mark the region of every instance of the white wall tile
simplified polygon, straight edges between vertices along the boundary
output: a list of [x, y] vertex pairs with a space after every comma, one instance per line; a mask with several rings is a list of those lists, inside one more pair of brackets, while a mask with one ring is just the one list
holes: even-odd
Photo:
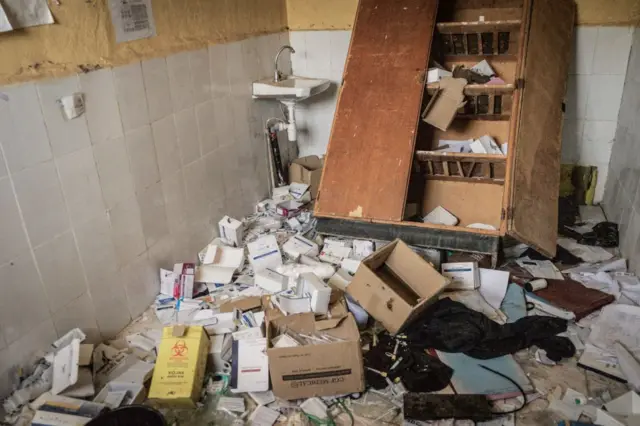
[[102, 343], [102, 338], [99, 331], [92, 302], [89, 293], [85, 293], [71, 301], [65, 306], [53, 313], [53, 321], [58, 335], [62, 335], [75, 328], [80, 328], [86, 334], [87, 338], [83, 343], [88, 343], [97, 344]]
[[146, 247], [150, 248], [156, 244], [159, 240], [169, 233], [165, 211], [165, 204], [162, 189], [162, 184], [159, 182], [150, 186], [138, 194], [137, 198], [140, 210], [140, 216]]
[[111, 209], [120, 201], [134, 197], [134, 186], [133, 177], [129, 168], [129, 161], [124, 136], [119, 138], [108, 140], [94, 146], [94, 156], [96, 163], [100, 184], [106, 207]]
[[0, 267], [0, 276], [2, 276], [2, 284], [0, 288], [0, 321], [5, 341], [10, 345], [18, 340], [47, 318], [49, 314], [47, 303], [47, 296], [41, 283], [30, 253], [26, 253], [12, 262]]
[[[301, 31], [295, 31], [290, 33], [290, 43], [296, 52], [290, 56], [290, 59], [292, 64], [293, 74], [301, 76], [307, 76], [306, 67], [306, 49], [307, 51], [306, 42], [306, 34], [309, 32]], [[288, 54], [290, 53], [287, 52], [282, 55]]]
[[124, 131], [135, 129], [150, 123], [144, 84], [140, 62], [134, 62], [134, 63], [119, 67], [114, 68], [113, 73], [114, 80], [119, 108], [122, 120]]
[[85, 96], [86, 117], [91, 138], [92, 143], [96, 144], [111, 138], [122, 136], [123, 132], [113, 79], [112, 71], [110, 68], [79, 75], [80, 86]]
[[598, 175], [597, 182], [594, 195], [594, 203], [597, 204], [602, 202], [604, 198], [605, 186], [607, 181], [609, 165], [607, 161], [604, 163], [598, 163], [592, 164], [597, 167], [598, 171]]
[[51, 342], [55, 341], [58, 337], [56, 331], [50, 318], [47, 318], [28, 330], [15, 342], [9, 348], [9, 358], [18, 366], [27, 367], [31, 367], [36, 360], [33, 356], [37, 353], [44, 353], [51, 348]]
[[587, 105], [589, 93], [592, 83], [593, 75], [569, 75], [567, 83], [566, 108], [566, 118], [581, 119], [586, 118], [587, 112]]
[[243, 70], [248, 78], [249, 82], [252, 82], [260, 79], [261, 75], [261, 70], [260, 58], [258, 52], [258, 47], [259, 49], [257, 38], [249, 38], [241, 41], [241, 46], [243, 58]]
[[194, 100], [196, 104], [211, 100], [211, 79], [208, 48], [207, 48], [189, 52], [189, 60], [192, 77]]
[[245, 67], [244, 62], [244, 57], [242, 47], [242, 42], [235, 42], [227, 45], [227, 62], [229, 79], [230, 91], [233, 96], [240, 97], [249, 96], [251, 92], [251, 85], [252, 81], [250, 73]]
[[180, 52], [166, 58], [173, 107], [174, 113], [194, 105], [194, 97], [193, 86], [189, 61], [189, 52]]
[[24, 169], [46, 161], [52, 158], [52, 154], [37, 93], [35, 83], [3, 88], [2, 92], [8, 100], [0, 99], [0, 139], [9, 168], [12, 173], [17, 173]]
[[160, 119], [172, 114], [173, 111], [167, 67], [165, 58], [155, 58], [141, 62], [142, 69], [150, 122], [154, 122]]
[[591, 165], [597, 163], [608, 163], [615, 135], [617, 122], [613, 121], [592, 121], [590, 120], [585, 122], [582, 140], [578, 160], [580, 164]]
[[605, 74], [624, 75], [626, 74], [633, 34], [633, 27], [599, 27], [593, 65], [593, 74]]
[[20, 207], [31, 243], [34, 248], [69, 229], [69, 220], [54, 162], [50, 161], [23, 171], [13, 177], [15, 189]]
[[191, 163], [200, 158], [200, 143], [195, 112], [194, 108], [187, 108], [175, 114], [175, 121], [177, 137], [183, 166]]
[[227, 50], [226, 45], [222, 44], [211, 46], [208, 47], [209, 55], [211, 79], [211, 91], [214, 98], [222, 96], [226, 96], [230, 94], [227, 58]]
[[183, 171], [187, 198], [187, 217], [189, 221], [193, 222], [205, 219], [208, 211], [209, 200], [207, 196], [207, 188], [206, 175], [204, 161], [200, 159], [186, 166]]
[[137, 129], [126, 132], [125, 137], [129, 159], [130, 168], [133, 178], [135, 189], [138, 193], [154, 183], [158, 182], [160, 178], [153, 138], [150, 126], [146, 125]]
[[64, 195], [72, 224], [77, 225], [89, 220], [103, 212], [105, 209], [104, 203], [92, 147], [89, 147], [64, 156], [57, 159], [56, 163], [61, 181]]
[[152, 268], [155, 270], [159, 270], [161, 268], [172, 270], [175, 263], [175, 259], [173, 256], [173, 248], [171, 235], [165, 235], [152, 247], [148, 251], [149, 260]]
[[113, 339], [131, 320], [131, 315], [128, 308], [126, 295], [122, 281], [121, 274], [118, 272], [104, 277], [100, 282], [96, 282], [90, 289], [92, 303], [94, 310], [97, 324], [100, 332], [103, 339]]
[[[222, 98], [214, 99], [213, 104], [213, 113], [218, 144], [221, 146], [235, 143], [236, 139], [236, 129], [235, 124], [239, 117], [234, 117], [234, 114], [232, 105], [232, 101], [230, 97], [224, 97]], [[245, 122], [239, 121], [242, 125]]]
[[142, 314], [153, 300], [159, 291], [159, 280], [157, 271], [152, 268], [146, 253], [140, 256], [133, 262], [122, 270], [122, 276], [129, 309], [132, 317], [134, 318]]
[[90, 146], [91, 143], [85, 114], [70, 120], [64, 119], [58, 100], [63, 97], [68, 96], [80, 91], [78, 76], [74, 76], [62, 79], [50, 80], [44, 82], [38, 83], [38, 92], [49, 139], [54, 156], [64, 155]]
[[331, 71], [331, 31], [311, 31], [306, 34], [306, 53], [306, 76], [328, 78]]
[[572, 54], [572, 62], [570, 68], [570, 74], [576, 74], [589, 75], [593, 73], [593, 65], [598, 33], [598, 27], [593, 27], [577, 26], [575, 28], [574, 39], [574, 50]]
[[0, 220], [0, 265], [1, 265], [26, 252], [29, 248], [29, 246], [20, 215], [17, 202], [9, 179], [0, 180], [0, 216], [3, 220]]
[[8, 174], [5, 164], [4, 155], [3, 157], [1, 146], [0, 147], [0, 179], [1, 179], [7, 176]]
[[111, 228], [107, 214], [103, 213], [95, 218], [79, 226], [75, 230], [75, 234], [78, 250], [90, 289], [96, 285], [101, 285], [105, 278], [114, 274], [119, 268], [115, 247], [111, 238]]
[[213, 101], [209, 101], [195, 106], [195, 110], [198, 128], [199, 139], [201, 151], [204, 156], [218, 147], [218, 142], [214, 112]]
[[141, 221], [139, 207], [136, 199], [132, 198], [121, 202], [110, 211], [111, 235], [115, 250], [117, 259], [120, 266], [125, 266], [146, 250], [146, 246]]
[[[221, 154], [220, 150], [217, 150], [203, 157], [205, 169], [207, 186], [207, 198], [212, 202], [222, 202], [225, 197], [225, 188], [223, 174], [225, 159]], [[247, 174], [255, 173], [254, 169], [250, 164], [244, 164], [243, 171]]]
[[179, 171], [170, 176], [163, 179], [162, 182], [162, 187], [166, 209], [167, 223], [169, 230], [173, 234], [179, 230], [181, 225], [183, 225], [186, 221], [186, 210], [188, 207], [186, 200], [186, 190], [183, 175], [181, 169]]
[[588, 99], [585, 118], [592, 120], [606, 120], [617, 121], [623, 91], [625, 75], [594, 75], [590, 77], [589, 86]]
[[180, 151], [178, 147], [177, 136], [173, 115], [169, 115], [151, 124], [157, 158], [159, 171], [162, 178], [172, 174], [181, 167]]
[[73, 300], [85, 293], [87, 288], [75, 241], [71, 232], [67, 232], [62, 235], [42, 245], [34, 250], [36, 260], [48, 297], [48, 302], [51, 312], [56, 312]]
[[564, 163], [571, 164], [577, 162], [579, 158], [584, 125], [585, 121], [583, 120], [569, 119], [565, 119], [563, 126], [562, 141], [562, 162]]

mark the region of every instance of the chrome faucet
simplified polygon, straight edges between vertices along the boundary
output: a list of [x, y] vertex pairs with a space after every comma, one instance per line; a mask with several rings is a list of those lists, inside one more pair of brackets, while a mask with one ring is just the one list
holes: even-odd
[[278, 61], [281, 54], [284, 50], [289, 50], [292, 52], [290, 53], [295, 53], [295, 49], [292, 47], [288, 45], [283, 45], [278, 52], [275, 57], [274, 64], [275, 71], [274, 76], [274, 80], [275, 82], [279, 82], [282, 78], [282, 74], [279, 72], [278, 67]]

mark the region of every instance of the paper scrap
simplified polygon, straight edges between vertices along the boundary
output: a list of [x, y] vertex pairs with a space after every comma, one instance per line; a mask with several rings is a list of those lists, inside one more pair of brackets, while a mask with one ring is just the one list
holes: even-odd
[[151, 5], [151, 0], [109, 0], [109, 6], [111, 14], [112, 23], [114, 27], [116, 36], [116, 42], [119, 43], [140, 39], [152, 37], [156, 35], [156, 30]]
[[1, 4], [0, 5], [0, 32], [5, 32], [12, 31], [13, 27], [9, 21], [8, 17], [7, 17], [6, 13]]
[[258, 406], [249, 418], [251, 425], [258, 426], [271, 426], [277, 421], [280, 416], [279, 412], [264, 406]]
[[241, 413], [245, 412], [245, 400], [241, 397], [228, 397], [222, 396], [219, 400], [218, 405], [218, 409], [225, 409], [229, 411]]
[[562, 274], [555, 266], [552, 261], [546, 260], [532, 260], [527, 257], [517, 260], [518, 265], [522, 267], [528, 271], [533, 277], [538, 278], [555, 279], [564, 280], [564, 276]]
[[615, 343], [620, 342], [637, 357], [640, 353], [640, 335], [637, 331], [640, 326], [640, 307], [628, 305], [615, 304], [606, 306], [602, 309], [600, 316], [593, 325], [589, 337], [589, 343], [590, 343], [613, 356], [615, 356]]
[[567, 238], [558, 238], [557, 243], [559, 245], [581, 259], [585, 262], [592, 263], [606, 261], [614, 257], [614, 255], [602, 247], [590, 246], [579, 244], [574, 240]]
[[509, 282], [509, 277], [510, 275], [508, 271], [504, 271], [480, 268], [480, 286], [479, 291], [487, 302], [495, 309], [500, 309], [501, 305], [506, 293]]
[[0, 31], [8, 31], [7, 24], [13, 29], [29, 27], [49, 24], [53, 24], [54, 20], [46, 0], [2, 0], [2, 6], [3, 10], [1, 14], [7, 22], [3, 25], [3, 18], [0, 17]]

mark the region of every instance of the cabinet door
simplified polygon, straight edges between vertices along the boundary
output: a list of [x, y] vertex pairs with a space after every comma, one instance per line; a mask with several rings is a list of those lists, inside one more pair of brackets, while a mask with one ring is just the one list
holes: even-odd
[[575, 11], [574, 0], [531, 0], [527, 45], [525, 50], [523, 74], [524, 83], [512, 165], [511, 202], [507, 212], [509, 234], [549, 256], [555, 255], [557, 235], [561, 140], [563, 117], [563, 102], [572, 47]]
[[416, 133], [424, 90], [424, 79], [429, 57], [437, 10], [437, 0], [360, 0], [340, 94], [338, 101], [315, 211], [317, 216], [373, 219], [397, 221], [402, 220], [412, 165]]

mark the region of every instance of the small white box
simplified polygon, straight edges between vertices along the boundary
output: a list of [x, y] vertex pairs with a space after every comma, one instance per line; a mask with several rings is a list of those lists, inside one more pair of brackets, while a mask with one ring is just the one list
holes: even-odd
[[345, 270], [351, 274], [355, 274], [357, 271], [362, 261], [358, 260], [349, 258], [346, 258], [342, 260], [341, 264], [341, 268]]
[[299, 200], [303, 197], [308, 190], [310, 185], [301, 183], [293, 183], [289, 185], [289, 192], [293, 197], [294, 199]]
[[112, 407], [110, 408], [114, 409], [120, 406], [135, 404], [140, 404], [146, 399], [146, 390], [144, 384], [140, 383], [116, 382], [109, 382], [98, 394], [93, 400], [93, 402], [108, 403], [108, 394], [115, 392], [125, 392], [126, 394], [118, 406]]
[[351, 256], [357, 259], [363, 259], [367, 257], [375, 251], [375, 249], [373, 241], [363, 240], [353, 240], [353, 248]]
[[446, 290], [470, 290], [477, 289], [480, 283], [479, 274], [479, 270], [476, 262], [456, 262], [452, 263], [443, 263], [441, 266], [443, 276], [450, 279], [451, 283], [447, 286]]
[[262, 269], [264, 270], [257, 271], [254, 276], [254, 281], [256, 285], [263, 289], [272, 293], [275, 293], [286, 290], [288, 287], [288, 277], [280, 274], [270, 269]]
[[244, 234], [244, 226], [242, 222], [228, 216], [224, 216], [219, 222], [219, 233], [221, 238], [229, 244], [235, 247], [241, 247]]
[[234, 340], [232, 344], [232, 371], [230, 384], [232, 392], [236, 393], [243, 392], [263, 392], [269, 390], [269, 369], [268, 356], [266, 355], [267, 343], [267, 338], [258, 338], [260, 339], [240, 340]]
[[458, 218], [442, 207], [438, 206], [427, 215], [423, 218], [423, 222], [427, 223], [451, 226], [457, 225], [459, 221]]
[[277, 204], [284, 201], [292, 200], [294, 198], [293, 197], [290, 193], [290, 188], [288, 185], [286, 186], [275, 188], [273, 188], [272, 195], [272, 200]]
[[226, 284], [231, 282], [234, 272], [242, 267], [244, 263], [244, 249], [220, 246], [211, 244], [206, 247], [203, 259], [203, 264], [196, 269], [195, 281], [201, 283], [207, 283]]
[[452, 72], [439, 68], [429, 68], [428, 70], [427, 83], [435, 83], [439, 82], [442, 78], [452, 76]]
[[303, 273], [301, 276], [303, 293], [308, 293], [311, 297], [311, 308], [314, 313], [319, 314], [327, 314], [332, 289], [313, 273]]
[[276, 239], [274, 235], [267, 235], [247, 244], [247, 247], [249, 255], [249, 260], [254, 269], [254, 273], [267, 268], [274, 269], [283, 264], [281, 252]]
[[340, 268], [328, 281], [329, 286], [345, 291], [348, 285], [349, 285], [353, 278], [349, 273], [349, 272], [344, 269]]
[[314, 242], [305, 238], [300, 235], [294, 235], [284, 244], [282, 248], [286, 255], [293, 260], [297, 260], [302, 255], [313, 257], [318, 255], [319, 251], [318, 245]]
[[276, 207], [276, 213], [281, 216], [288, 218], [293, 217], [300, 213], [300, 210], [304, 203], [293, 200], [289, 201], [279, 202]]

